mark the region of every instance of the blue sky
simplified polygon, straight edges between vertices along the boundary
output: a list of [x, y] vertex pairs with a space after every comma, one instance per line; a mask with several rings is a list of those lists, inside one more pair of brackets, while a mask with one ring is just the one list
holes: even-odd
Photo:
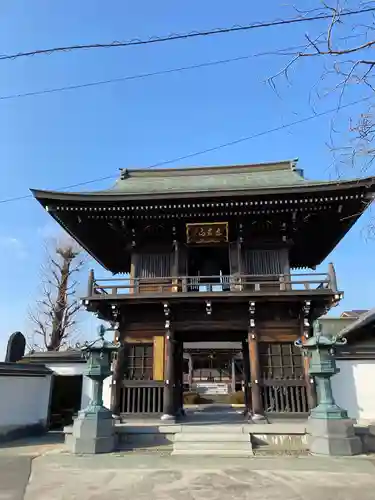
[[[116, 176], [120, 167], [144, 167], [276, 127], [309, 115], [313, 112], [309, 97], [311, 86], [321, 77], [323, 61], [317, 59], [305, 59], [292, 69], [290, 85], [283, 79], [278, 80], [279, 98], [265, 81], [290, 60], [288, 56], [270, 55], [209, 67], [100, 86], [23, 98], [0, 100], [0, 200], [27, 194], [30, 187], [51, 189], [110, 175]], [[132, 39], [291, 17], [296, 13], [282, 1], [251, 2], [247, 0], [190, 2], [140, 0], [136, 2], [90, 0], [2, 0], [0, 7], [0, 47], [3, 54], [62, 45]], [[324, 30], [325, 23], [306, 24], [138, 47], [83, 51], [0, 61], [0, 96], [128, 76], [278, 50], [303, 43], [305, 31], [312, 35]], [[14, 330], [28, 331], [27, 310], [36, 298], [43, 258], [43, 240], [57, 231], [54, 223], [33, 199], [0, 204], [0, 274], [2, 281], [0, 292], [0, 346]], [[331, 129], [331, 116], [325, 116], [301, 125], [199, 156], [189, 161], [188, 165], [212, 165], [272, 161], [298, 157], [307, 177], [318, 179], [333, 179], [332, 154], [327, 145]], [[330, 257], [336, 265], [340, 287], [346, 292], [340, 309], [374, 307], [375, 270], [371, 259], [374, 243], [364, 237], [370, 215], [366, 214]], [[336, 106], [337, 96], [330, 94], [324, 98], [314, 100], [314, 109], [319, 112]], [[344, 131], [350, 117], [362, 110], [354, 107], [341, 113], [336, 124]], [[346, 102], [365, 96], [366, 90], [353, 88], [345, 97]], [[111, 181], [89, 185], [86, 189], [100, 189], [110, 185]], [[91, 316], [84, 324], [88, 332], [96, 326]], [[298, 2], [299, 7], [317, 5], [311, 0]], [[356, 172], [347, 170], [345, 176], [355, 176]], [[185, 161], [170, 166], [186, 165]]]

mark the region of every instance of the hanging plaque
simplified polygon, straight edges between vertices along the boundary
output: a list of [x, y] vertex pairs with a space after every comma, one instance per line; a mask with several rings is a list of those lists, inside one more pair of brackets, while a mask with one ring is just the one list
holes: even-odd
[[187, 243], [194, 244], [204, 244], [219, 243], [228, 242], [228, 222], [209, 222], [207, 223], [190, 223], [186, 224], [186, 229]]

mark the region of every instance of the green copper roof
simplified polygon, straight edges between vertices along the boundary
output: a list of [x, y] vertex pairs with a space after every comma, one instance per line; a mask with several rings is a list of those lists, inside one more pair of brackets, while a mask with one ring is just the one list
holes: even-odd
[[120, 177], [113, 187], [104, 190], [88, 192], [67, 192], [31, 190], [34, 196], [39, 200], [94, 201], [117, 201], [154, 198], [158, 199], [181, 197], [209, 197], [238, 194], [256, 195], [268, 193], [279, 193], [300, 192], [318, 189], [323, 190], [342, 189], [364, 186], [372, 192], [375, 181], [375, 177], [342, 181], [312, 181], [304, 178], [301, 170], [295, 167], [297, 160], [290, 160], [281, 162], [231, 166], [167, 169], [146, 169], [132, 170], [122, 169]]
[[111, 189], [106, 191], [106, 193], [139, 194], [202, 192], [217, 192], [282, 187], [309, 184], [295, 167], [295, 162], [288, 161], [280, 163], [223, 167], [191, 168], [152, 170], [123, 170], [121, 177]]

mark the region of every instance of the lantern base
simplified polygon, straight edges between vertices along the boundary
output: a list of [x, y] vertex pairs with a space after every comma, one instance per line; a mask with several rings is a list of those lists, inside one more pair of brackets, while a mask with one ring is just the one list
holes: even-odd
[[72, 453], [77, 454], [88, 454], [109, 453], [114, 451], [116, 447], [116, 438], [114, 420], [110, 411], [103, 407], [97, 409], [96, 413], [92, 411], [92, 407], [80, 411], [73, 424], [73, 431], [69, 442]]
[[267, 424], [269, 423], [266, 417], [262, 414], [255, 413], [251, 414], [250, 412], [249, 417], [249, 421], [251, 421], [251, 423], [258, 424]]
[[163, 421], [168, 421], [170, 423], [175, 423], [176, 419], [176, 416], [169, 414], [165, 413], [159, 418]]
[[310, 413], [310, 418], [316, 419], [329, 420], [347, 420], [348, 416], [347, 411], [335, 404], [320, 404], [312, 409]]
[[309, 449], [312, 454], [330, 456], [352, 456], [362, 453], [362, 444], [360, 438], [355, 435], [353, 423], [352, 419], [329, 419], [315, 418], [311, 416], [308, 420], [309, 444]]

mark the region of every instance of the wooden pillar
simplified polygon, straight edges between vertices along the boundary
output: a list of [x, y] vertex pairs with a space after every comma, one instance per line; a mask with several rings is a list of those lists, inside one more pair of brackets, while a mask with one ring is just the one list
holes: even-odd
[[252, 414], [252, 421], [265, 423], [264, 409], [261, 394], [260, 366], [259, 357], [258, 341], [257, 339], [255, 321], [255, 302], [249, 302], [249, 317], [248, 338], [249, 356], [250, 366], [251, 388]]
[[248, 338], [242, 341], [242, 354], [243, 360], [244, 392], [245, 414], [250, 414], [251, 412], [250, 386], [250, 368], [249, 357]]
[[117, 354], [117, 358], [114, 364], [114, 370], [112, 378], [111, 405], [111, 410], [114, 415], [120, 415], [121, 411], [121, 402], [122, 382], [124, 379], [127, 366], [128, 358], [128, 346], [126, 342], [122, 341]]
[[[317, 398], [316, 387], [313, 379], [309, 373], [309, 359], [306, 355], [303, 357], [304, 377], [306, 386], [309, 409], [310, 410], [317, 406]], [[302, 339], [302, 343], [305, 343], [307, 339], [304, 336]]]
[[236, 389], [236, 377], [235, 364], [235, 360], [234, 355], [232, 355], [231, 362], [231, 389], [232, 393], [235, 393]]
[[189, 373], [188, 378], [189, 390], [192, 390], [193, 378], [193, 368], [194, 370], [193, 362], [193, 358], [191, 353], [189, 353], [188, 364], [189, 362]]
[[180, 415], [181, 403], [181, 393], [182, 375], [181, 348], [182, 344], [179, 340], [174, 340], [175, 345], [174, 350], [174, 356], [173, 358], [174, 368], [175, 384], [173, 390], [174, 405], [174, 409], [173, 414], [176, 415]]
[[173, 330], [171, 326], [170, 311], [168, 303], [163, 304], [165, 319], [165, 351], [166, 356], [165, 367], [165, 376], [164, 395], [162, 420], [173, 420], [175, 417], [175, 405], [176, 397], [175, 399], [176, 383], [176, 363], [175, 359], [176, 355], [176, 343]]
[[[309, 357], [303, 357], [303, 362], [304, 378], [306, 387], [309, 410], [317, 406], [317, 397], [315, 384], [313, 379], [309, 373]], [[310, 301], [306, 301], [303, 308], [303, 315], [301, 323], [301, 337], [302, 343], [306, 342], [310, 335], [311, 326], [310, 325], [310, 309], [311, 305]]]
[[183, 405], [183, 380], [184, 376], [183, 371], [183, 341], [176, 341], [175, 363], [176, 377], [175, 402], [175, 413], [177, 416], [181, 416], [184, 414]]
[[175, 363], [174, 356], [175, 358], [176, 345], [171, 331], [169, 331], [166, 336], [166, 362], [164, 394], [163, 415], [161, 420], [173, 420], [175, 417], [175, 396], [176, 384]]

